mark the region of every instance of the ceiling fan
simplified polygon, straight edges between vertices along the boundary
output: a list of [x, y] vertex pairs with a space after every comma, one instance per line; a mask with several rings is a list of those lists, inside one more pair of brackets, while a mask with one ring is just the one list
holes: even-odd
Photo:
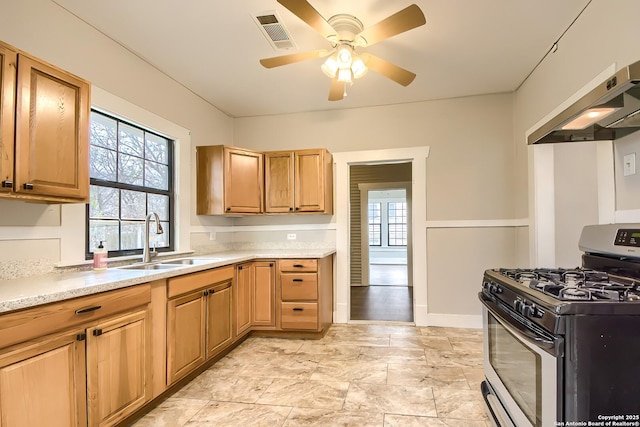
[[266, 68], [272, 68], [312, 59], [328, 57], [320, 68], [332, 80], [328, 101], [341, 101], [346, 94], [346, 84], [363, 76], [368, 68], [404, 86], [408, 85], [416, 78], [415, 74], [392, 63], [368, 53], [356, 53], [356, 49], [369, 46], [394, 36], [425, 24], [426, 20], [422, 11], [417, 5], [413, 4], [366, 29], [358, 19], [352, 15], [342, 14], [335, 15], [326, 20], [305, 0], [276, 0], [282, 5], [328, 40], [332, 47], [330, 50], [322, 49], [263, 59], [259, 62]]

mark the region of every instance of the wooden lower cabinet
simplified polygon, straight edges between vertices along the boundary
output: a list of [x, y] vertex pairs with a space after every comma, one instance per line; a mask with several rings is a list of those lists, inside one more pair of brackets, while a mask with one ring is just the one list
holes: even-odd
[[280, 326], [282, 330], [292, 330], [322, 332], [332, 323], [333, 311], [333, 255], [319, 259], [288, 259], [279, 261], [279, 272], [278, 276], [280, 301]]
[[213, 269], [169, 279], [168, 288], [169, 299], [167, 303], [167, 361], [166, 384], [171, 385], [201, 365], [207, 360], [226, 348], [232, 341], [232, 326], [233, 280], [234, 268], [230, 266], [217, 269]]
[[20, 426], [41, 426], [56, 427], [87, 426], [86, 410], [85, 365], [85, 340], [78, 340], [78, 330], [50, 336], [15, 346], [0, 354], [0, 423], [3, 427]]
[[220, 285], [215, 286], [208, 291], [207, 308], [207, 358], [214, 356], [224, 349], [233, 340], [232, 329], [232, 282], [228, 281]]
[[251, 325], [251, 297], [252, 285], [255, 279], [255, 271], [252, 265], [254, 263], [246, 263], [236, 267], [236, 284], [235, 301], [236, 323], [235, 334], [237, 338], [248, 331]]
[[262, 262], [253, 262], [254, 274], [254, 280], [252, 285], [251, 300], [251, 325], [255, 327], [274, 327], [276, 323], [275, 315], [276, 311], [275, 307], [276, 303], [275, 268], [275, 261], [266, 261]]
[[169, 301], [167, 313], [167, 338], [168, 342], [167, 367], [167, 384], [171, 384], [201, 364], [205, 361], [205, 337], [206, 299], [204, 291], [200, 290]]
[[87, 329], [87, 380], [88, 412], [89, 426], [111, 426], [129, 415], [142, 406], [151, 397], [151, 347], [148, 310], [144, 309], [134, 313], [126, 314], [106, 321]]

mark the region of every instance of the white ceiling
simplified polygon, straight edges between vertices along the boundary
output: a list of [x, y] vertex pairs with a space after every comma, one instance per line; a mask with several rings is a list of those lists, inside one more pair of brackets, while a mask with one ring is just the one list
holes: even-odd
[[[264, 69], [258, 61], [263, 58], [330, 47], [329, 43], [298, 18], [274, 0], [112, 0], [106, 1], [52, 0], [132, 51], [231, 117], [241, 117], [394, 104], [511, 91], [517, 88], [590, 0], [415, 0], [425, 14], [427, 24], [371, 46], [365, 50], [417, 74], [415, 81], [406, 88], [371, 71], [348, 88], [348, 95], [344, 100], [331, 102], [327, 100], [331, 80], [320, 71], [321, 58], [271, 69]], [[326, 20], [334, 14], [346, 13], [358, 17], [367, 28], [411, 4], [411, 0], [308, 0]], [[298, 48], [287, 51], [274, 51], [251, 17], [275, 10]]]

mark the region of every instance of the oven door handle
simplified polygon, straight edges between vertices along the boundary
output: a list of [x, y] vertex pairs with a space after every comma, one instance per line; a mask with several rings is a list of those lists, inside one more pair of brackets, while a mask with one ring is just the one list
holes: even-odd
[[481, 386], [481, 391], [485, 402], [487, 415], [489, 415], [493, 426], [502, 427], [515, 427], [510, 417], [504, 409], [495, 393], [487, 381], [482, 381]]
[[494, 316], [500, 319], [518, 332], [532, 344], [544, 349], [553, 351], [555, 348], [555, 342], [552, 340], [543, 338], [533, 332], [515, 319], [511, 321], [501, 314], [505, 312], [505, 309], [503, 309], [496, 303], [483, 297], [481, 301]]

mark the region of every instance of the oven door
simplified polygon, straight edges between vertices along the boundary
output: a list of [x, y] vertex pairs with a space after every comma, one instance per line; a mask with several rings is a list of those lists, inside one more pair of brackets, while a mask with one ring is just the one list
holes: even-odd
[[484, 372], [490, 387], [483, 387], [483, 393], [493, 424], [501, 426], [553, 426], [557, 422], [558, 396], [557, 390], [558, 378], [558, 364], [557, 353], [562, 351], [562, 338], [550, 336], [532, 329], [521, 316], [502, 304], [480, 297], [483, 303]]

